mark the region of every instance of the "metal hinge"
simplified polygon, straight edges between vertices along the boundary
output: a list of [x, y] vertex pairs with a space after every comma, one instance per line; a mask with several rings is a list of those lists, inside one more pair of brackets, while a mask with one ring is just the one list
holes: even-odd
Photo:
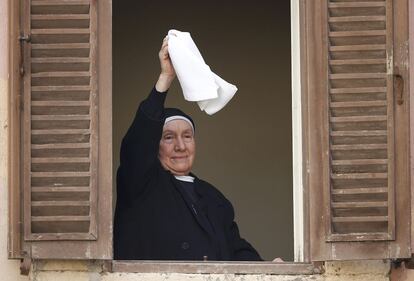
[[30, 42], [31, 40], [31, 39], [30, 35], [27, 35], [21, 34], [18, 38], [19, 41], [22, 42]]
[[19, 43], [20, 41], [21, 53], [21, 58], [20, 71], [20, 75], [23, 76], [24, 76], [25, 72], [24, 63], [24, 48], [23, 44], [25, 43], [29, 43], [31, 40], [31, 39], [30, 35], [26, 35], [22, 34], [18, 37]]

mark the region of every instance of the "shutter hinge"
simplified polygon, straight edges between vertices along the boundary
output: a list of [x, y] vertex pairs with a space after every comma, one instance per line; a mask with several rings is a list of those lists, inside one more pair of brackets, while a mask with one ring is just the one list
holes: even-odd
[[19, 41], [23, 43], [24, 42], [30, 42], [31, 38], [30, 35], [23, 35], [23, 34], [19, 36], [18, 39]]
[[23, 250], [22, 255], [23, 257], [21, 261], [20, 268], [20, 274], [28, 276], [31, 268], [32, 262], [32, 260], [28, 252], [24, 251]]
[[24, 64], [25, 66], [24, 57], [24, 48], [23, 44], [25, 43], [29, 43], [31, 40], [31, 39], [30, 35], [26, 35], [22, 34], [18, 37], [19, 43], [20, 41], [21, 53], [21, 58], [20, 69], [19, 71], [21, 76], [24, 76], [25, 72], [25, 69]]

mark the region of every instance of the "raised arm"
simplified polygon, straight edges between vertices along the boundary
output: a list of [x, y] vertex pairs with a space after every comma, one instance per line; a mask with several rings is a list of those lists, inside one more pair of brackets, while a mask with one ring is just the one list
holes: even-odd
[[159, 52], [161, 71], [156, 84], [149, 95], [140, 105], [133, 121], [122, 141], [120, 155], [120, 164], [117, 175], [117, 190], [119, 201], [126, 203], [130, 200], [140, 195], [151, 170], [158, 158], [159, 142], [162, 134], [162, 130], [164, 122], [164, 104], [167, 92], [171, 84], [175, 77], [175, 72], [168, 55], [168, 41], [166, 37]]

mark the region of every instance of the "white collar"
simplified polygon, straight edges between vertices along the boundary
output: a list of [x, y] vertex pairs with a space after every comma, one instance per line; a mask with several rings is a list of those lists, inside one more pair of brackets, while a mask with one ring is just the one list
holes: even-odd
[[195, 178], [191, 176], [180, 176], [174, 175], [174, 177], [178, 180], [188, 182], [194, 182], [194, 180]]

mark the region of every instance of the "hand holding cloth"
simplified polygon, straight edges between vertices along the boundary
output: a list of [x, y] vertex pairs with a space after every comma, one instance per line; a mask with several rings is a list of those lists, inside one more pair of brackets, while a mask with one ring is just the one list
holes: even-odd
[[168, 31], [168, 51], [178, 79], [182, 89], [184, 97], [187, 101], [197, 102], [201, 110], [205, 111], [207, 114], [211, 115], [222, 109], [231, 99], [235, 94], [237, 90], [236, 86], [229, 83], [211, 71], [210, 67], [205, 62], [197, 47], [191, 37], [190, 33], [173, 30]]

